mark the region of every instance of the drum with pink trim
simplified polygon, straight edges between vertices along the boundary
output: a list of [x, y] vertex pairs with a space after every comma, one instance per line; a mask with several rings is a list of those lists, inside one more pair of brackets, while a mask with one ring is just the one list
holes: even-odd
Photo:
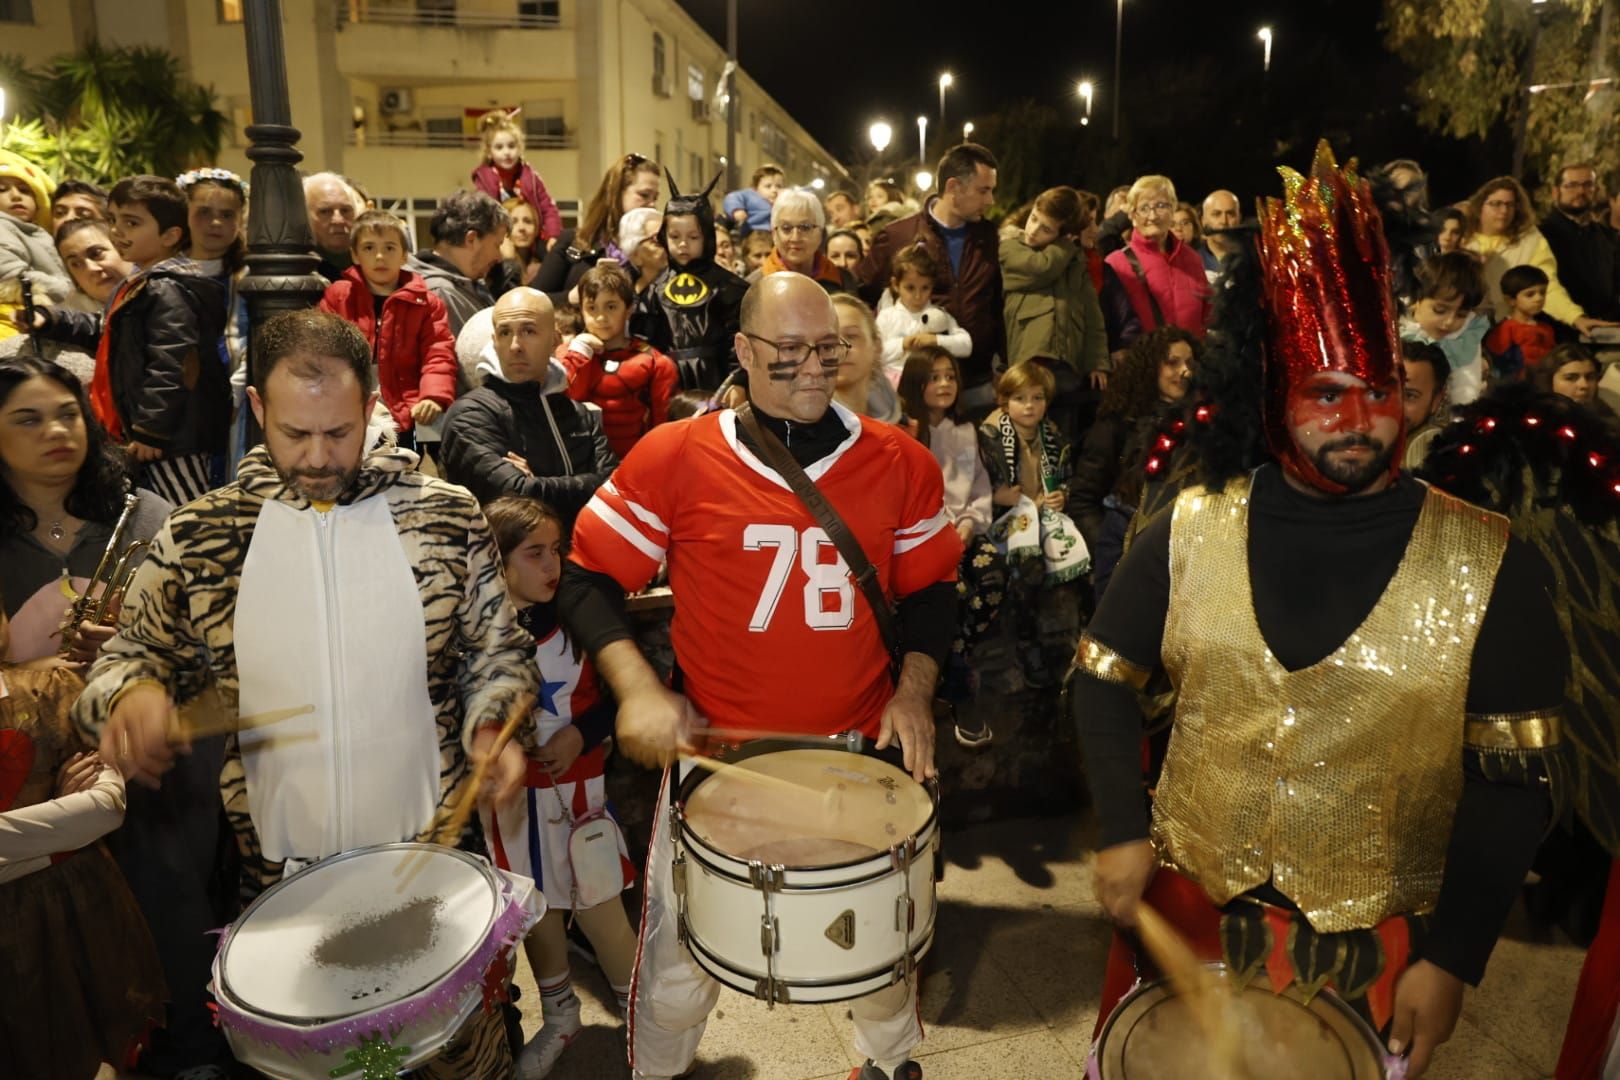
[[501, 872], [474, 855], [437, 845], [401, 843], [368, 847], [330, 857], [276, 884], [255, 900], [223, 936], [214, 962], [212, 990], [218, 1002], [220, 1023], [238, 1060], [274, 1078], [392, 1074], [430, 1061], [510, 978], [512, 950], [544, 912], [544, 901], [530, 880]]
[[1296, 984], [1275, 994], [1263, 976], [1242, 988], [1229, 983], [1221, 965], [1214, 965], [1223, 992], [1214, 1007], [1218, 1023], [1212, 1023], [1209, 1012], [1201, 1016], [1163, 979], [1139, 984], [1118, 1004], [1101, 1031], [1088, 1062], [1087, 1080], [1160, 1080], [1167, 1077], [1222, 1076], [1260, 1080], [1301, 1077], [1311, 1080], [1405, 1080], [1405, 1061], [1389, 1055], [1371, 1027], [1331, 990], [1323, 990], [1308, 998]]

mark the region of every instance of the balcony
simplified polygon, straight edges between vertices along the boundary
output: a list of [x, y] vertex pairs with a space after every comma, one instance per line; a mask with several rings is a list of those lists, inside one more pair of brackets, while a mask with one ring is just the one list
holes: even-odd
[[575, 77], [575, 33], [554, 10], [542, 14], [537, 5], [486, 1], [479, 3], [381, 3], [376, 0], [338, 0], [336, 42], [339, 70], [346, 75], [388, 85], [425, 81], [490, 81], [543, 73], [545, 79], [570, 80]]
[[[481, 149], [480, 136], [461, 133], [415, 130], [388, 131], [351, 133], [347, 144], [351, 146], [426, 149], [454, 149], [472, 151]], [[573, 133], [550, 135], [526, 135], [524, 139], [526, 150], [530, 152], [552, 150], [577, 150], [577, 136]]]
[[337, 28], [341, 31], [354, 24], [365, 23], [430, 28], [449, 28], [467, 30], [496, 30], [559, 29], [563, 26], [560, 10], [546, 10], [560, 5], [532, 4], [514, 4], [515, 11], [465, 10], [453, 0], [417, 0], [413, 3], [380, 3], [373, 0], [338, 0], [336, 7]]

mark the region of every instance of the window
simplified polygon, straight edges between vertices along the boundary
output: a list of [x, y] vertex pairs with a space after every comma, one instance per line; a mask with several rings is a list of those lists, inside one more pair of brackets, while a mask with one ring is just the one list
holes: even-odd
[[243, 19], [243, 0], [216, 0], [216, 7], [219, 23], [241, 23]]
[[563, 100], [523, 101], [521, 115], [526, 140], [537, 147], [556, 145], [559, 140], [566, 136]]
[[519, 0], [518, 11], [525, 21], [531, 21], [543, 23], [560, 23], [561, 17], [561, 0]]
[[654, 31], [652, 41], [652, 82], [654, 95], [661, 97], [669, 97], [670, 93], [666, 43], [662, 33]]
[[691, 100], [700, 102], [704, 100], [706, 95], [706, 76], [704, 70], [699, 65], [688, 65], [688, 76], [687, 95]]
[[690, 163], [692, 190], [701, 191], [711, 177], [706, 174], [703, 154], [699, 153], [692, 153]]

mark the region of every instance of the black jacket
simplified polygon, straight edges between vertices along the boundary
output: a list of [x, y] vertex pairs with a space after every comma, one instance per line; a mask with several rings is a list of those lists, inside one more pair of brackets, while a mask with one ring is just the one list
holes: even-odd
[[564, 229], [556, 243], [547, 252], [530, 286], [547, 294], [555, 306], [568, 305], [568, 294], [586, 272], [598, 263], [604, 255], [604, 250], [576, 248], [576, 230]]
[[188, 269], [184, 262], [160, 264], [128, 287], [117, 310], [110, 316], [58, 307], [49, 308], [43, 336], [73, 344], [95, 355], [102, 333], [109, 334], [107, 361], [114, 404], [125, 429], [125, 437], [163, 450], [166, 456], [220, 452], [226, 448], [231, 420], [229, 373], [219, 348], [226, 320], [226, 291], [219, 280]]
[[[568, 525], [619, 463], [604, 434], [600, 409], [567, 398], [566, 378], [554, 363], [543, 390], [540, 383], [511, 384], [485, 369], [484, 385], [457, 399], [448, 412], [443, 426], [441, 458], [446, 480], [469, 488], [482, 504], [504, 495], [522, 495], [542, 500], [558, 511]], [[526, 459], [533, 476], [527, 476], [504, 457], [513, 451]]]
[[703, 257], [683, 267], [669, 266], [640, 297], [631, 322], [633, 332], [673, 359], [680, 371], [682, 388], [712, 390], [737, 366], [733, 342], [740, 325], [740, 306], [749, 286], [743, 279]]
[[1069, 511], [1088, 546], [1095, 553], [1102, 532], [1107, 498], [1113, 496], [1122, 512], [1128, 517], [1140, 502], [1145, 476], [1142, 471], [1148, 449], [1158, 430], [1157, 414], [1133, 420], [1118, 415], [1098, 418], [1088, 431], [1074, 466], [1070, 488]]
[[1591, 317], [1606, 320], [1620, 320], [1620, 234], [1604, 223], [1593, 221], [1581, 224], [1555, 209], [1540, 222], [1540, 229], [1557, 261], [1559, 280], [1574, 301]]

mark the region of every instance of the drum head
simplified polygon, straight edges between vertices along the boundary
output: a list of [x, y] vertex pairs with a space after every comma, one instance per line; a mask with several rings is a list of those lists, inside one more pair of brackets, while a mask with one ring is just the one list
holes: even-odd
[[[876, 758], [835, 750], [797, 749], [755, 755], [702, 780], [687, 799], [684, 814], [689, 830], [712, 848], [738, 859], [808, 869], [845, 865], [869, 859], [923, 830], [934, 811], [928, 792], [898, 768]], [[784, 780], [804, 790], [751, 779], [739, 770]]]
[[477, 860], [448, 848], [428, 848], [423, 866], [402, 892], [395, 888], [409, 870], [396, 877], [395, 870], [410, 853], [423, 851], [424, 845], [402, 844], [365, 849], [332, 857], [281, 882], [261, 896], [238, 921], [220, 959], [221, 992], [247, 1012], [291, 1023], [318, 1023], [383, 1007], [420, 992], [453, 970], [483, 944], [496, 913], [497, 893], [488, 872]]
[[[1233, 1076], [1255, 1078], [1308, 1077], [1312, 1080], [1381, 1080], [1384, 1076], [1382, 1046], [1370, 1028], [1336, 996], [1324, 990], [1306, 1004], [1297, 986], [1278, 996], [1262, 980], [1231, 995], [1226, 1013], [1235, 1056]], [[1101, 1080], [1156, 1080], [1160, 1078], [1209, 1075], [1215, 1051], [1185, 999], [1177, 996], [1163, 980], [1143, 985], [1122, 1001], [1105, 1027], [1095, 1050]]]

